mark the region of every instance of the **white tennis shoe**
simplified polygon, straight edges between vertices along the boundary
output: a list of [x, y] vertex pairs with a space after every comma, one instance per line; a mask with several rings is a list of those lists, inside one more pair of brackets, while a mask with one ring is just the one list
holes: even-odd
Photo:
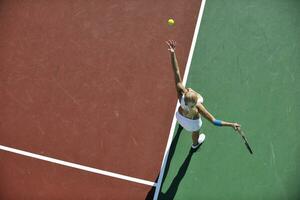
[[198, 144], [197, 145], [193, 145], [192, 143], [192, 148], [195, 149], [197, 148], [204, 142], [205, 138], [205, 134], [201, 133], [199, 136], [198, 140]]

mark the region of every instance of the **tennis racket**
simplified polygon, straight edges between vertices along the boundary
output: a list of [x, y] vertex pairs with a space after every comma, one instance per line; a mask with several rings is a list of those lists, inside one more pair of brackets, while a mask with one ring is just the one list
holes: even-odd
[[253, 152], [251, 148], [245, 135], [243, 131], [239, 128], [238, 127], [237, 131], [244, 141], [245, 144], [247, 148], [251, 155], [252, 153], [253, 155]]

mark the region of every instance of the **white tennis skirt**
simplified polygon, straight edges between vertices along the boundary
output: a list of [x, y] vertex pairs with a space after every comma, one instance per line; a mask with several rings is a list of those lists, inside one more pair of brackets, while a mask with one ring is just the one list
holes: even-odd
[[188, 131], [192, 132], [197, 131], [201, 128], [202, 124], [202, 122], [201, 118], [193, 120], [185, 117], [182, 115], [177, 111], [176, 113], [176, 117], [178, 122], [182, 127]]

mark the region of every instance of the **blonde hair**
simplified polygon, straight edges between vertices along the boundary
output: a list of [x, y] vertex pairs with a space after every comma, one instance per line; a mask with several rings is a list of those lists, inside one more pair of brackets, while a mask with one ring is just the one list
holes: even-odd
[[185, 93], [184, 97], [184, 101], [187, 102], [192, 102], [196, 104], [198, 99], [198, 98], [197, 94], [191, 91], [187, 91], [189, 92]]

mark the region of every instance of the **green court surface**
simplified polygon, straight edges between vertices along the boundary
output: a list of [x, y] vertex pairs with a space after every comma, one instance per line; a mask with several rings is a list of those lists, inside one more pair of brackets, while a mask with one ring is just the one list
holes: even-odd
[[209, 0], [206, 3], [190, 70], [187, 85], [200, 92], [204, 98], [204, 105], [215, 117], [228, 121], [240, 122], [254, 151], [253, 155], [249, 154], [240, 137], [230, 128], [216, 128], [204, 119], [202, 130], [207, 136], [206, 141], [196, 153], [189, 153], [191, 142], [190, 134], [184, 130], [177, 134], [178, 125], [175, 131], [172, 145], [159, 199], [195, 200], [200, 199], [232, 200], [233, 199], [278, 200], [288, 199], [293, 200], [300, 199], [300, 62], [300, 0], [231, 0], [227, 1]]

